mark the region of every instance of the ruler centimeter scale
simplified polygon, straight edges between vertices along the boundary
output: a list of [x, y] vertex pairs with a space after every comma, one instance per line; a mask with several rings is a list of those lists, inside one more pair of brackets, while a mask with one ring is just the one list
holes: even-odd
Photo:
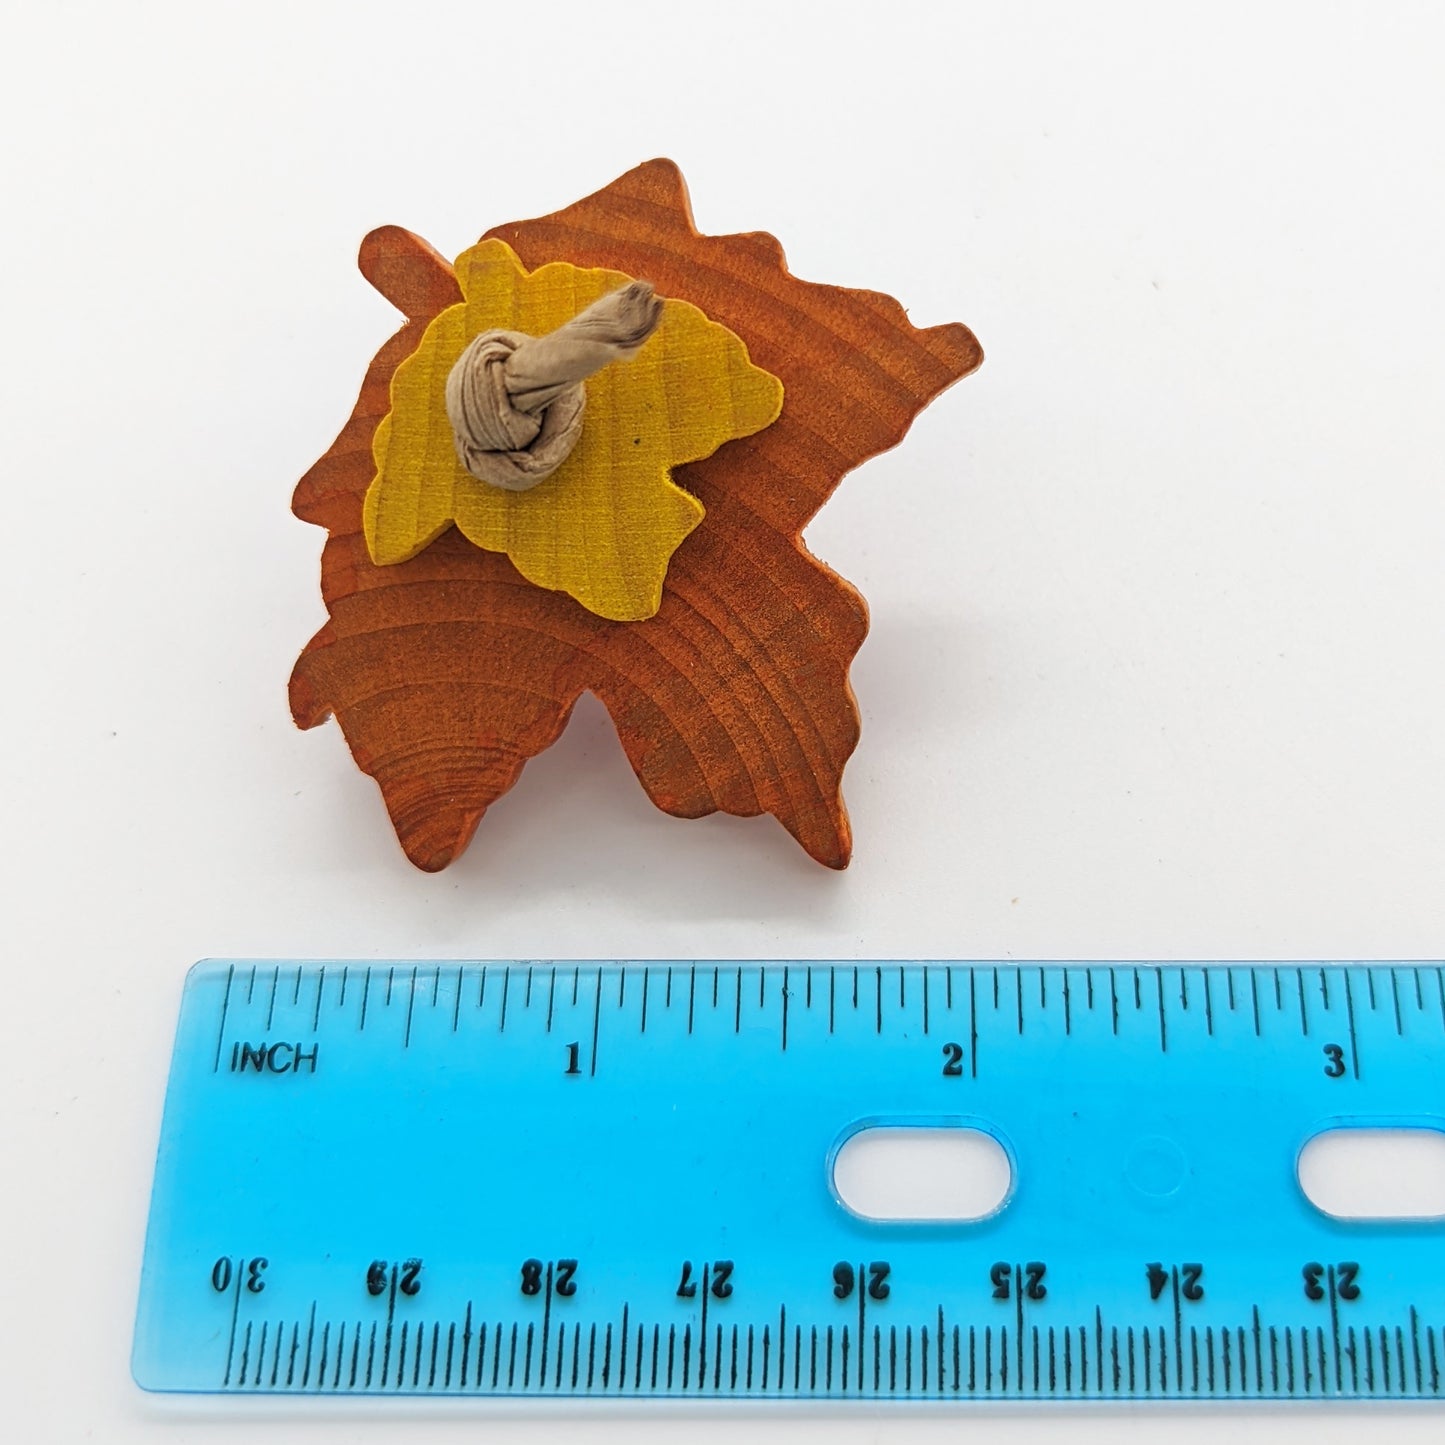
[[[133, 1356], [136, 1381], [155, 1390], [469, 1396], [1055, 1400], [1439, 1397], [1445, 1357], [1445, 1220], [1344, 1221], [1317, 1211], [1298, 1185], [1296, 1157], [1311, 1136], [1340, 1124], [1445, 1126], [1445, 968], [1434, 965], [1164, 965], [904, 963], [210, 963], [196, 965], [185, 986], [156, 1167]], [[842, 1142], [866, 1125], [970, 1126], [996, 1137], [1014, 1170], [1009, 1196], [996, 1214], [971, 1222], [878, 1222], [849, 1213], [832, 1189], [831, 1163]]]

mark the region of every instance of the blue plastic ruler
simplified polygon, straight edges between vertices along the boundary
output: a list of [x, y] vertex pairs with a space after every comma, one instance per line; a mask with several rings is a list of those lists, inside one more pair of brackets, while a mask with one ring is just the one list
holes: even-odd
[[[1296, 1180], [1296, 1156], [1313, 1134], [1343, 1122], [1445, 1127], [1445, 973], [1439, 966], [1153, 966], [872, 963], [220, 963], [198, 964], [185, 986], [156, 1170], [132, 1364], [139, 1384], [156, 1390], [563, 1397], [1070, 1399], [1438, 1398], [1445, 1359], [1445, 1222], [1341, 1222], [1310, 1205]], [[871, 1223], [848, 1212], [832, 1192], [830, 1158], [854, 1129], [878, 1122], [981, 1127], [1001, 1141], [1015, 1169], [1011, 1195], [994, 1216], [968, 1224]]]

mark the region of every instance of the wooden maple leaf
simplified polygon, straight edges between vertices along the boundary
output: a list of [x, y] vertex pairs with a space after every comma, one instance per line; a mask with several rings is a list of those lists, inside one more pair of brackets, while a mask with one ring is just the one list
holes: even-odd
[[676, 816], [773, 814], [817, 861], [837, 869], [848, 865], [852, 839], [839, 783], [860, 731], [847, 670], [867, 630], [866, 606], [857, 591], [810, 555], [798, 535], [849, 469], [898, 443], [922, 406], [982, 362], [979, 343], [962, 324], [914, 329], [897, 301], [877, 293], [806, 283], [788, 274], [779, 242], [763, 232], [708, 238], [695, 232], [682, 176], [672, 163], [658, 159], [554, 215], [494, 229], [531, 269], [557, 259], [649, 279], [662, 295], [687, 300], [744, 339], [754, 361], [784, 381], [783, 413], [770, 427], [674, 471], [675, 481], [703, 501], [707, 516], [671, 559], [659, 612], [645, 621], [608, 622], [566, 596], [526, 582], [503, 554], [480, 550], [453, 529], [408, 562], [379, 568], [370, 561], [362, 532], [362, 501], [374, 474], [371, 438], [390, 406], [390, 377], [438, 312], [462, 299], [451, 266], [423, 240], [395, 226], [373, 231], [360, 247], [360, 270], [409, 320], [370, 363], [352, 418], [295, 490], [293, 511], [330, 532], [322, 560], [322, 591], [331, 618], [301, 653], [289, 684], [293, 717], [302, 729], [336, 716], [359, 768], [376, 778], [403, 849], [415, 866], [436, 872], [463, 852], [488, 806], [512, 786], [527, 761], [556, 740], [583, 690], [603, 700], [638, 778], [657, 807]]

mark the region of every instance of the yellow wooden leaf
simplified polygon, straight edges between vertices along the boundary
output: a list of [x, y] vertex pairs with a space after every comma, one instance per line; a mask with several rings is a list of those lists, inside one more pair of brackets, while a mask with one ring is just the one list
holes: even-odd
[[506, 553], [523, 576], [539, 586], [566, 592], [591, 611], [612, 620], [638, 620], [658, 612], [668, 561], [705, 513], [700, 502], [671, 481], [670, 467], [708, 456], [727, 440], [755, 433], [779, 417], [783, 387], [776, 377], [752, 364], [742, 340], [689, 303], [667, 299], [658, 329], [632, 361], [608, 366], [587, 380], [583, 433], [572, 453], [548, 479], [526, 492], [509, 492], [474, 479], [459, 462], [445, 408], [445, 378], [472, 337], [492, 328], [544, 335], [632, 277], [554, 262], [528, 274], [506, 243], [489, 239], [459, 256], [455, 271], [466, 301], [442, 311], [428, 326], [416, 351], [398, 366], [391, 384], [391, 407], [372, 440], [376, 473], [365, 498], [364, 530], [371, 557], [379, 566], [406, 561], [454, 524], [481, 548]]

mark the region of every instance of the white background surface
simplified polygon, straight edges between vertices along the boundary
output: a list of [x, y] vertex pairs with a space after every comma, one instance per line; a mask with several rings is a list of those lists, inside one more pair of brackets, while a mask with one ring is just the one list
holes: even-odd
[[[1445, 262], [1442, 12], [1432, 5], [564, 4], [12, 4], [0, 46], [0, 513], [4, 523], [6, 956], [0, 1357], [9, 1439], [219, 1442], [271, 1429], [304, 1441], [736, 1439], [1022, 1440], [1347, 1441], [1372, 1428], [1405, 1443], [1440, 1438], [1441, 1414], [1332, 1408], [1277, 1412], [629, 1414], [180, 1404], [144, 1397], [128, 1380], [129, 1331], [166, 1060], [183, 971], [198, 955], [407, 956], [1429, 957], [1444, 954], [1445, 773], [1441, 768]], [[290, 489], [345, 420], [367, 359], [399, 320], [354, 270], [360, 236], [396, 221], [454, 255], [490, 225], [559, 208], [657, 153], [683, 165], [702, 230], [770, 229], [802, 277], [893, 292], [920, 324], [967, 320], [989, 359], [922, 417], [905, 445], [849, 477], [807, 535], [814, 550], [864, 590], [875, 622], [853, 672], [865, 733], [845, 780], [858, 846], [846, 875], [818, 869], [770, 819], [675, 822], [652, 810], [594, 702], [485, 820], [467, 856], [438, 878], [411, 870], [335, 727], [292, 729], [284, 689], [294, 655], [324, 618], [316, 581], [323, 533], [290, 517]]]

